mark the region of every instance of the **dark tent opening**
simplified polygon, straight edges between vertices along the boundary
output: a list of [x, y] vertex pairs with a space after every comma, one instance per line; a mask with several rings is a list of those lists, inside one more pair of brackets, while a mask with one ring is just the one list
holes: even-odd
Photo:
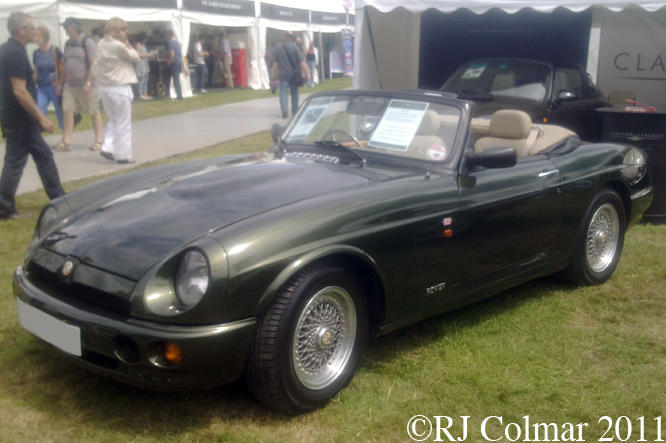
[[559, 8], [549, 13], [543, 13], [532, 10], [524, 9], [514, 14], [509, 14], [496, 8], [480, 15], [464, 9], [450, 13], [443, 13], [433, 9], [423, 12], [421, 18], [421, 30], [419, 76], [419, 86], [437, 90], [459, 66], [469, 60], [485, 57], [515, 57], [576, 62], [583, 66], [587, 64], [590, 29], [593, 13], [591, 8], [579, 13], [575, 13], [563, 8]]

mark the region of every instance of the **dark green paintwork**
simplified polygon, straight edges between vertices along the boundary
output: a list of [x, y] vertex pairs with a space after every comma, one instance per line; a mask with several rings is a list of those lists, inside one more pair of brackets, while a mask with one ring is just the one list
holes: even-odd
[[[53, 316], [87, 329], [102, 325], [107, 335], [84, 339], [84, 345], [110, 360], [114, 359], [114, 334], [131, 336], [138, 344], [142, 357], [137, 364], [118, 363], [116, 370], [79, 359], [82, 364], [125, 382], [157, 389], [217, 385], [239, 376], [256, 321], [286, 281], [300, 269], [324, 260], [342, 261], [357, 275], [365, 290], [375, 333], [384, 333], [432, 314], [467, 304], [533, 278], [565, 268], [584, 215], [593, 197], [605, 186], [614, 187], [624, 200], [630, 226], [636, 222], [651, 200], [648, 176], [632, 184], [622, 177], [624, 155], [632, 148], [619, 145], [584, 145], [559, 155], [539, 155], [519, 160], [515, 166], [506, 168], [469, 168], [464, 149], [473, 149], [466, 136], [472, 105], [444, 98], [439, 100], [462, 108], [464, 131], [457, 137], [451, 162], [444, 164], [367, 154], [367, 164], [361, 168], [357, 161], [337, 164], [284, 157], [279, 152], [204, 160], [139, 171], [91, 185], [54, 202], [60, 213], [60, 225], [46, 238], [33, 243], [25, 266], [16, 272], [15, 295]], [[72, 279], [131, 301], [131, 316], [127, 319], [105, 319], [100, 313], [67, 305], [31, 281], [28, 262], [33, 259], [55, 272], [66, 257], [77, 261]], [[202, 302], [187, 312], [166, 317], [151, 314], [144, 304], [144, 296], [172, 290], [172, 277], [179, 258], [192, 247], [205, 252], [211, 267], [212, 284]], [[148, 357], [155, 342], [171, 338], [182, 345], [189, 364], [176, 370], [152, 365]], [[218, 368], [223, 360], [226, 369], [211, 377], [206, 365]], [[400, 98], [425, 99], [422, 94], [401, 93]], [[559, 171], [541, 179], [538, 174]], [[342, 94], [362, 94], [353, 90]]]

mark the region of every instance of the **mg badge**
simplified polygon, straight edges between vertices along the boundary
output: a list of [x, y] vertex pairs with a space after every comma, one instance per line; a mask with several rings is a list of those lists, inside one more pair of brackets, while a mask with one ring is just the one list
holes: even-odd
[[74, 265], [72, 261], [71, 260], [67, 260], [62, 267], [61, 272], [64, 277], [68, 277], [71, 273], [74, 267]]

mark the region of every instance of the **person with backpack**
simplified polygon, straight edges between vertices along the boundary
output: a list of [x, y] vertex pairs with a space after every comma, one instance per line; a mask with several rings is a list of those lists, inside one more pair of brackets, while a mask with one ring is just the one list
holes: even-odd
[[63, 24], [65, 31], [70, 39], [65, 43], [64, 58], [64, 67], [61, 71], [62, 75], [57, 88], [62, 88], [64, 124], [62, 141], [52, 148], [58, 151], [72, 151], [72, 136], [74, 125], [74, 112], [82, 112], [91, 116], [95, 137], [95, 142], [89, 149], [93, 151], [100, 151], [103, 142], [102, 121], [97, 90], [97, 84], [93, 76], [92, 67], [95, 63], [97, 55], [95, 41], [81, 33], [81, 22], [77, 18], [68, 17]]

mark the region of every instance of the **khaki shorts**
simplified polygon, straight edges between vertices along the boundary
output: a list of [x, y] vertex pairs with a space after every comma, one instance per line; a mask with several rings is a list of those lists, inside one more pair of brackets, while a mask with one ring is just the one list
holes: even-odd
[[91, 115], [99, 114], [100, 109], [98, 95], [96, 86], [91, 87], [90, 93], [86, 95], [83, 91], [83, 87], [77, 87], [65, 86], [63, 93], [63, 111], [68, 112], [82, 112]]

